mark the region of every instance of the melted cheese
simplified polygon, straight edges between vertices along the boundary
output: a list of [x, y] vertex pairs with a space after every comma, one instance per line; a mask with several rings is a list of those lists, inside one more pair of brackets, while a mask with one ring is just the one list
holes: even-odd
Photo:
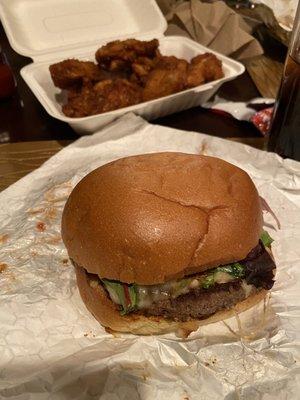
[[[186, 294], [195, 289], [201, 287], [201, 282], [205, 276], [201, 276], [198, 278], [188, 278], [181, 281], [170, 281], [164, 284], [158, 285], [145, 286], [137, 285], [138, 303], [138, 309], [146, 308], [150, 307], [152, 303], [164, 300], [170, 298], [175, 298], [184, 294]], [[231, 281], [235, 279], [233, 276], [225, 272], [219, 271], [214, 276], [214, 282], [217, 284], [226, 283]]]
[[214, 274], [214, 279], [215, 283], [221, 284], [223, 283], [227, 283], [235, 279], [237, 279], [232, 275], [226, 272], [220, 271]]
[[[209, 275], [204, 274], [190, 278], [184, 278], [178, 281], [176, 280], [157, 285], [135, 285], [138, 300], [137, 307], [141, 309], [149, 308], [154, 303], [171, 298], [175, 298], [201, 287], [205, 287], [204, 284], [206, 279]], [[216, 271], [213, 275], [213, 281], [212, 285], [217, 284], [222, 284], [230, 282], [237, 278], [232, 275], [223, 271]], [[113, 302], [117, 304], [121, 304], [117, 294], [113, 289], [107, 286], [110, 297]], [[251, 288], [245, 282], [245, 293], [251, 291]], [[247, 297], [250, 294], [246, 294]]]
[[248, 285], [245, 280], [243, 280], [241, 285], [244, 291], [246, 298], [249, 297], [254, 287], [253, 285]]

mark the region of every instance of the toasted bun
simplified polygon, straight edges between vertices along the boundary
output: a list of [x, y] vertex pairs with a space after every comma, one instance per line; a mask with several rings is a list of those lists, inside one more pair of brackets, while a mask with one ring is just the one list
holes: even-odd
[[267, 290], [261, 290], [250, 296], [245, 300], [235, 305], [233, 308], [218, 312], [208, 318], [201, 320], [197, 320], [193, 319], [186, 322], [180, 322], [167, 320], [162, 317], [147, 317], [133, 313], [125, 316], [121, 316], [114, 303], [110, 300], [101, 284], [91, 287], [87, 274], [84, 268], [79, 267], [75, 267], [78, 287], [82, 298], [87, 308], [102, 325], [114, 331], [145, 335], [160, 334], [171, 332], [182, 331], [188, 334], [193, 331], [197, 330], [199, 326], [205, 325], [227, 319], [250, 308], [262, 300], [268, 292]]
[[129, 283], [146, 284], [156, 284], [186, 275], [204, 271], [215, 266], [241, 260], [257, 245], [262, 228], [262, 212], [256, 188], [247, 173], [237, 167], [217, 158], [197, 155], [169, 152], [134, 156], [115, 161], [96, 169], [79, 182], [72, 192], [66, 204], [62, 219], [62, 236], [70, 257], [89, 272], [97, 274], [102, 278], [113, 279]]

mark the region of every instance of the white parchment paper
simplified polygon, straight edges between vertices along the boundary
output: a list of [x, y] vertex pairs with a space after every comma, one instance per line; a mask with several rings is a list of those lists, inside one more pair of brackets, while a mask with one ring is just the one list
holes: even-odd
[[[299, 399], [300, 387], [300, 223], [300, 164], [239, 144], [201, 134], [181, 131], [152, 125], [130, 113], [91, 137], [83, 137], [48, 160], [43, 166], [0, 193], [0, 308], [0, 399], [105, 399], [109, 400], [162, 399], [246, 400]], [[86, 310], [77, 290], [73, 269], [70, 264], [60, 236], [60, 222], [63, 206], [72, 188], [89, 171], [112, 160], [129, 155], [159, 151], [178, 151], [219, 156], [245, 169], [254, 180], [261, 195], [266, 199], [281, 221], [282, 229], [276, 231], [272, 217], [265, 215], [266, 228], [275, 239], [273, 249], [278, 267], [276, 282], [269, 299], [241, 316], [200, 329], [187, 339], [181, 339], [172, 334], [156, 337], [139, 337], [131, 335], [112, 335], [107, 333]]]

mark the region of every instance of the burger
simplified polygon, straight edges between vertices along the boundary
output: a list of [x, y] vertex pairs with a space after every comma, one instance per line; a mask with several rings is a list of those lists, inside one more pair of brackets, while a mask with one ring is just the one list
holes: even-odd
[[272, 240], [262, 229], [263, 218], [259, 195], [253, 182], [245, 171], [218, 158], [183, 153], [165, 152], [126, 157], [104, 165], [85, 176], [72, 191], [63, 211], [62, 222], [62, 237], [70, 258], [75, 268], [78, 286], [83, 301], [88, 309], [103, 326], [113, 331], [130, 332], [136, 334], [158, 334], [173, 331], [192, 332], [200, 326], [228, 318], [249, 308], [263, 299], [274, 284], [275, 265], [270, 248]]

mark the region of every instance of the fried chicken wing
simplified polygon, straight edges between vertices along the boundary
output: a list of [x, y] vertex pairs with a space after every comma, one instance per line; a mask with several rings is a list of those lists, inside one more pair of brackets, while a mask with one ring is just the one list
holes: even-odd
[[150, 41], [141, 41], [134, 39], [126, 39], [128, 40], [121, 41], [117, 40], [109, 43], [97, 50], [96, 55], [96, 59], [100, 66], [106, 69], [110, 70], [114, 70], [127, 68], [131, 68], [131, 63], [139, 57], [147, 57], [151, 58], [155, 57], [158, 47], [159, 43], [157, 39], [154, 39]]
[[190, 63], [188, 68], [187, 75], [187, 87], [194, 87], [210, 81], [222, 78], [224, 76], [222, 68], [222, 63], [214, 54], [208, 53], [204, 53], [206, 54], [199, 55], [193, 58]]
[[62, 89], [69, 89], [81, 84], [85, 81], [91, 81], [95, 82], [100, 80], [104, 78], [104, 73], [99, 69], [98, 65], [93, 62], [87, 61], [82, 61], [75, 59], [68, 59], [61, 62], [54, 64], [50, 65], [49, 69], [54, 85]]
[[110, 63], [108, 70], [112, 72], [122, 72], [120, 71], [126, 72], [124, 71], [128, 72], [130, 69], [130, 65], [127, 61], [119, 59], [115, 59], [117, 60], [111, 60]]
[[55, 86], [67, 91], [67, 102], [62, 108], [64, 114], [70, 117], [83, 117], [106, 112], [122, 108], [142, 102], [162, 97], [223, 77], [222, 63], [215, 55], [208, 53], [194, 57], [190, 63], [174, 56], [163, 56], [158, 49], [159, 43], [157, 39], [149, 41], [141, 41], [134, 39], [128, 39], [123, 41], [114, 41], [109, 43], [97, 50], [96, 55], [97, 64], [89, 61], [82, 61], [75, 59], [69, 59], [49, 66], [50, 73]]
[[156, 66], [158, 67], [162, 67], [172, 69], [178, 68], [180, 69], [184, 69], [188, 66], [188, 62], [186, 60], [178, 58], [174, 56], [167, 56], [159, 55], [161, 56], [157, 57], [157, 61]]
[[68, 99], [67, 104], [63, 105], [62, 110], [65, 115], [69, 117], [75, 118], [84, 117], [91, 115], [97, 114], [102, 112], [103, 103], [104, 101], [102, 97], [97, 94], [93, 87], [92, 83], [87, 83], [82, 86], [80, 90], [72, 90], [68, 91]]
[[186, 76], [188, 65], [187, 61], [172, 56], [170, 57], [161, 57], [158, 61], [155, 68], [148, 74], [143, 92], [143, 100], [146, 101], [165, 96], [172, 94], [185, 89], [186, 81]]
[[147, 76], [152, 69], [156, 66], [157, 62], [157, 58], [152, 59], [147, 57], [138, 57], [132, 64], [132, 69], [135, 74], [139, 77], [141, 78]]
[[103, 101], [102, 112], [106, 112], [121, 108], [127, 107], [134, 104], [140, 103], [142, 100], [142, 88], [136, 84], [129, 81], [125, 79], [117, 79], [109, 83], [103, 83], [101, 82], [95, 85], [94, 90], [99, 96], [103, 97]]
[[140, 57], [132, 63], [132, 67], [133, 73], [131, 77], [133, 81], [137, 82], [143, 86], [146, 84], [147, 77], [151, 71], [157, 68], [169, 68], [167, 69], [180, 68], [178, 69], [185, 68], [187, 62], [174, 56], [163, 56], [159, 53], [156, 57], [152, 59], [147, 57]]
[[118, 79], [114, 80], [108, 79], [106, 80], [100, 81], [93, 85], [90, 83], [84, 84], [80, 90], [68, 90], [68, 102], [63, 106], [62, 110], [67, 117], [83, 117], [110, 111], [142, 102], [142, 88], [135, 84], [125, 79]]

